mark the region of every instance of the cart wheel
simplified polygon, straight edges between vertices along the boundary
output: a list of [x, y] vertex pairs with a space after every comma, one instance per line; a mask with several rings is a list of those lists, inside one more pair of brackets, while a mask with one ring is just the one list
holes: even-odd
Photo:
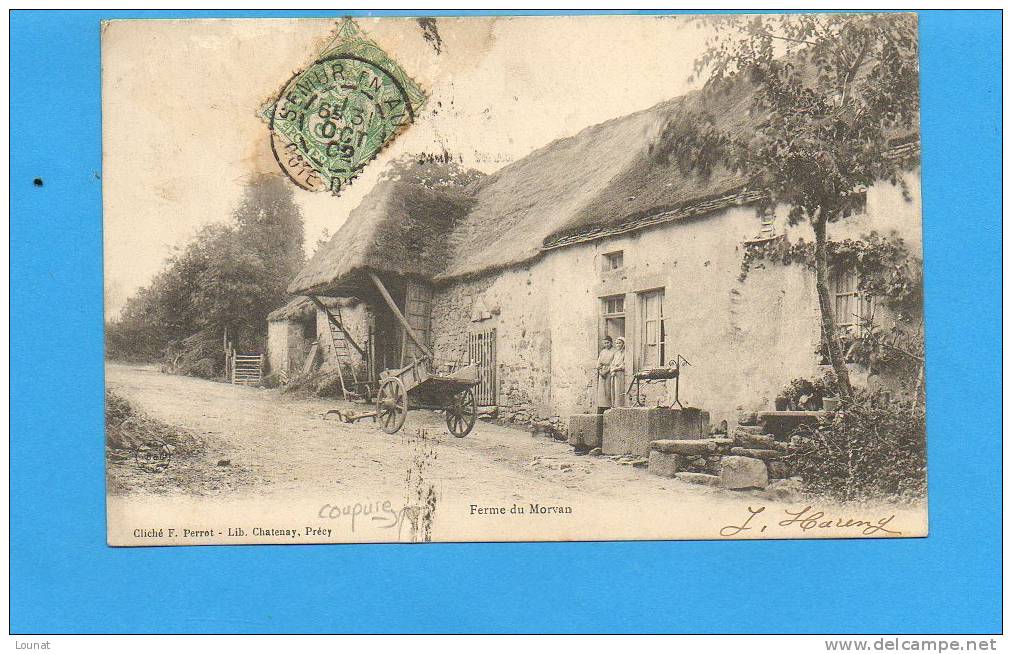
[[387, 433], [393, 434], [400, 430], [405, 421], [408, 408], [407, 394], [402, 382], [397, 377], [387, 377], [382, 383], [377, 393], [376, 400], [377, 413], [376, 420], [379, 424], [381, 429]]
[[464, 438], [473, 428], [477, 418], [477, 410], [474, 395], [472, 389], [467, 389], [453, 396], [450, 404], [445, 410], [445, 419], [449, 430], [456, 438]]

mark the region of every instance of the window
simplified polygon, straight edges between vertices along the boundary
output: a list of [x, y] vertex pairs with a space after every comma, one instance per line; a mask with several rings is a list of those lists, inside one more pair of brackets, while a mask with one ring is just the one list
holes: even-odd
[[605, 272], [617, 270], [624, 267], [624, 251], [616, 251], [614, 252], [604, 254], [603, 259], [603, 269]]
[[625, 295], [620, 295], [602, 298], [602, 304], [604, 335], [614, 338], [625, 337]]
[[649, 368], [665, 366], [666, 361], [666, 336], [665, 321], [663, 312], [664, 296], [664, 291], [662, 289], [639, 294], [641, 332], [640, 336], [642, 368]]
[[837, 326], [855, 333], [860, 333], [866, 323], [872, 319], [874, 312], [874, 298], [866, 295], [858, 289], [858, 275], [852, 271], [845, 271], [835, 275], [832, 281], [834, 297], [834, 311]]
[[614, 296], [616, 297], [604, 298], [605, 306], [605, 316], [624, 316], [624, 296]]

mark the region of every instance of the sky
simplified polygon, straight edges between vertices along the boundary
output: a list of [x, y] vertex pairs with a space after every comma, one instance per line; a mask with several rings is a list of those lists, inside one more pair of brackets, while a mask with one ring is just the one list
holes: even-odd
[[[306, 67], [334, 36], [336, 19], [135, 20], [106, 22], [102, 31], [103, 169], [106, 317], [115, 319], [127, 298], [149, 282], [175, 250], [183, 247], [205, 224], [229, 221], [247, 180], [260, 172], [281, 173], [271, 154], [268, 126], [257, 114], [294, 73]], [[465, 165], [489, 173], [545, 145], [594, 124], [646, 108], [689, 91], [693, 60], [702, 51], [706, 34], [683, 17], [660, 16], [438, 17], [439, 52], [413, 18], [355, 19], [367, 36], [379, 44], [428, 94], [429, 100], [414, 124], [398, 136], [339, 197], [295, 188], [295, 199], [305, 219], [307, 249], [311, 251], [325, 230], [332, 234], [375, 183], [390, 160], [406, 153], [451, 153]]]

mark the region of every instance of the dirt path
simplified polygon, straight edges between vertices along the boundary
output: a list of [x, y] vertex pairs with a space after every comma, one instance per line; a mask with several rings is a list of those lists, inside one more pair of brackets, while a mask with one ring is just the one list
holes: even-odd
[[[726, 491], [664, 478], [602, 456], [577, 456], [569, 445], [546, 437], [479, 421], [470, 435], [462, 439], [451, 437], [438, 413], [413, 409], [399, 434], [385, 435], [370, 420], [351, 425], [322, 417], [329, 409], [353, 407], [333, 400], [295, 398], [275, 390], [255, 389], [159, 373], [154, 369], [108, 364], [106, 385], [151, 417], [191, 430], [208, 444], [198, 457], [172, 462], [166, 474], [129, 472], [129, 462], [109, 475], [110, 542], [116, 544], [157, 544], [134, 542], [138, 528], [193, 524], [210, 527], [222, 543], [225, 524], [284, 526], [299, 534], [300, 542], [399, 541], [403, 537], [380, 531], [364, 533], [361, 518], [357, 526], [333, 507], [376, 506], [383, 500], [400, 507], [440, 506], [433, 519], [436, 540], [571, 540], [641, 538], [720, 538], [723, 526], [740, 524], [754, 507], [764, 507], [767, 527], [736, 532], [736, 538], [853, 537], [856, 530], [800, 530], [797, 525], [778, 525], [790, 505], [766, 500], [756, 491]], [[887, 506], [855, 510], [823, 505], [826, 516], [876, 520], [896, 513], [895, 527], [904, 534], [926, 533], [926, 512]], [[570, 507], [567, 515], [488, 515], [475, 512], [474, 507], [524, 507], [536, 505]], [[271, 538], [243, 542], [278, 542]]]
[[107, 386], [153, 417], [193, 431], [207, 442], [207, 452], [186, 466], [204, 469], [195, 488], [183, 488], [176, 482], [159, 487], [154, 483], [143, 484], [142, 491], [163, 494], [270, 494], [348, 486], [363, 494], [380, 496], [403, 492], [407, 471], [416, 465], [418, 433], [422, 429], [435, 454], [427, 467], [428, 474], [459, 494], [476, 493], [521, 499], [533, 495], [561, 500], [574, 492], [612, 497], [639, 497], [661, 493], [672, 499], [689, 491], [695, 495], [712, 491], [649, 475], [645, 470], [623, 465], [605, 457], [577, 456], [567, 444], [520, 430], [479, 421], [470, 435], [460, 440], [449, 435], [440, 416], [430, 411], [412, 410], [401, 433], [387, 436], [368, 420], [351, 425], [322, 417], [326, 410], [351, 406], [332, 400], [294, 398], [275, 390], [249, 388], [160, 373], [152, 368], [107, 365]]

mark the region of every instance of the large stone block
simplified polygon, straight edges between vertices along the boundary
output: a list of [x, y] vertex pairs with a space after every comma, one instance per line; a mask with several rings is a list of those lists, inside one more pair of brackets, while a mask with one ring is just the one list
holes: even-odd
[[661, 407], [617, 407], [605, 411], [602, 444], [603, 454], [637, 454], [645, 457], [649, 455], [651, 441], [662, 439], [700, 439], [709, 432], [709, 413], [696, 408], [676, 409]]
[[759, 434], [743, 432], [736, 430], [733, 435], [734, 446], [763, 449], [771, 449], [775, 446], [776, 440], [771, 434]]
[[604, 416], [600, 414], [578, 414], [569, 416], [569, 444], [575, 447], [597, 448], [601, 446], [604, 421]]
[[720, 485], [724, 488], [731, 489], [742, 489], [755, 488], [764, 489], [768, 484], [768, 474], [766, 465], [762, 460], [753, 458], [738, 456], [724, 456], [721, 461]]
[[673, 478], [682, 468], [682, 461], [679, 455], [652, 450], [649, 455], [648, 464], [648, 472], [664, 477]]
[[717, 445], [711, 440], [673, 440], [664, 439], [651, 441], [651, 449], [657, 451], [670, 454], [693, 455], [708, 455], [717, 451]]

